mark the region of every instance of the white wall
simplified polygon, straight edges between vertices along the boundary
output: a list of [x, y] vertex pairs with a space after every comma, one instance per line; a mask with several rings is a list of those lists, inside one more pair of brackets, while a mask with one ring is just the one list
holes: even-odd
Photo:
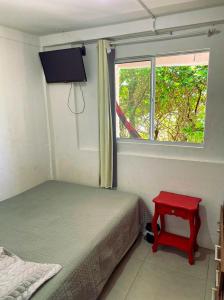
[[49, 155], [46, 118], [42, 80], [42, 74], [38, 56], [39, 46], [39, 42], [38, 38], [8, 28], [0, 27], [0, 200], [6, 199], [46, 180], [49, 178]]
[[[59, 180], [73, 181], [80, 183], [85, 183], [96, 186], [98, 183], [98, 119], [97, 92], [97, 59], [96, 44], [87, 47], [88, 55], [84, 58], [88, 79], [88, 83], [83, 83], [82, 87], [84, 94], [86, 106], [84, 114], [74, 116], [69, 110], [67, 106], [68, 97], [71, 84], [51, 84], [47, 85], [48, 103], [50, 112], [49, 114], [53, 152], [52, 155], [54, 161], [53, 168], [54, 177]], [[75, 84], [72, 89], [70, 103], [73, 109], [80, 110], [83, 106], [79, 85]]]
[[[201, 209], [202, 227], [199, 236], [199, 241], [201, 245], [212, 248], [216, 240], [216, 223], [218, 219], [220, 205], [224, 198], [224, 186], [223, 182], [224, 172], [224, 120], [223, 116], [224, 108], [223, 90], [224, 78], [224, 62], [223, 58], [224, 48], [224, 27], [221, 25], [222, 34], [210, 38], [206, 37], [198, 37], [129, 46], [120, 46], [115, 49], [117, 58], [145, 55], [150, 55], [192, 50], [210, 49], [209, 85], [208, 92], [205, 147], [201, 148], [163, 145], [153, 145], [145, 142], [141, 143], [129, 143], [119, 142], [118, 149], [118, 189], [134, 192], [141, 195], [153, 212], [152, 200], [154, 196], [158, 194], [160, 190], [164, 190], [202, 197], [203, 201]], [[84, 91], [86, 103], [86, 110], [84, 114], [76, 117], [71, 114], [66, 105], [69, 88], [68, 84], [57, 84], [49, 85], [48, 89], [53, 131], [52, 135], [55, 163], [55, 178], [92, 185], [98, 185], [98, 115], [97, 92], [97, 51], [96, 44], [87, 46], [87, 56], [85, 60], [88, 81], [84, 86]], [[169, 227], [176, 232], [186, 231], [187, 227], [185, 223], [170, 219]], [[77, 86], [75, 98], [71, 98], [81, 105], [81, 100]]]
[[[216, 235], [217, 221], [219, 217], [219, 208], [224, 199], [224, 187], [223, 183], [224, 169], [224, 120], [223, 116], [224, 108], [223, 84], [224, 76], [224, 61], [221, 56], [224, 50], [224, 27], [221, 26], [222, 33], [211, 38], [205, 37], [198, 37], [162, 42], [144, 44], [131, 47], [119, 47], [116, 53], [118, 58], [129, 56], [153, 54], [152, 55], [194, 50], [210, 49], [209, 81], [208, 91], [206, 125], [205, 144], [203, 148], [159, 145], [150, 145], [147, 143], [119, 143], [119, 158], [118, 162], [119, 168], [118, 177], [119, 187], [124, 190], [129, 190], [140, 193], [152, 209], [151, 199], [158, 194], [160, 190], [164, 190], [196, 196], [203, 199], [201, 210], [202, 226], [199, 237], [199, 241], [203, 246], [211, 248], [216, 241]], [[177, 233], [181, 233], [187, 230], [186, 224], [172, 220], [169, 224], [170, 229]]]

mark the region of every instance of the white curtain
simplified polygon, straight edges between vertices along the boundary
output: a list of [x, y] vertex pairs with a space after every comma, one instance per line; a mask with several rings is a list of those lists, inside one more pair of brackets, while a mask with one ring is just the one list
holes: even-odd
[[108, 41], [104, 40], [100, 40], [98, 43], [98, 93], [99, 115], [99, 133], [100, 167], [99, 165], [100, 186], [104, 188], [112, 188], [113, 184], [113, 134], [112, 115], [111, 106], [110, 83], [108, 61], [108, 54], [110, 50], [110, 45]]

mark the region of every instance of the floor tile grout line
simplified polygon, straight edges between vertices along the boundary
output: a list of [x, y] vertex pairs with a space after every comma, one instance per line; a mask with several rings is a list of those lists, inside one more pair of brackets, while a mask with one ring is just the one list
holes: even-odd
[[211, 257], [211, 255], [209, 255], [209, 257], [207, 269], [207, 274], [205, 282], [204, 296], [203, 299], [206, 300], [206, 293], [207, 295], [206, 291], [207, 292], [208, 278], [209, 269]]
[[[205, 281], [207, 278], [208, 269], [208, 265], [207, 264], [206, 270], [206, 274], [205, 278], [200, 277], [197, 275], [191, 274], [184, 270], [180, 270], [182, 271], [180, 272], [185, 275], [196, 279], [201, 281]], [[168, 268], [170, 272], [179, 272], [181, 271], [179, 271], [175, 268], [169, 267]], [[186, 263], [190, 266], [188, 267], [192, 267], [188, 264], [187, 260], [187, 256], [186, 258]], [[209, 257], [210, 259], [210, 256]], [[209, 259], [208, 260], [209, 262]]]
[[141, 269], [142, 269], [143, 265], [144, 264], [146, 260], [149, 255], [149, 253], [147, 253], [147, 254], [143, 260], [140, 264], [138, 271], [137, 271], [135, 276], [134, 277], [134, 278], [131, 283], [125, 296], [124, 300], [126, 300], [131, 289], [139, 274]]
[[124, 300], [126, 300], [129, 293], [133, 285], [136, 280], [143, 265], [144, 261], [142, 261], [137, 272], [132, 281], [130, 285], [124, 298]]
[[[149, 257], [150, 253], [150, 251], [145, 257], [141, 264], [140, 265], [138, 270], [128, 289], [128, 290], [124, 298], [124, 300], [127, 300], [127, 298], [130, 293], [131, 289], [133, 286], [135, 282], [138, 277], [141, 270], [143, 266], [143, 265], [148, 257]], [[206, 274], [206, 278], [204, 279], [205, 283], [204, 291], [203, 296], [203, 300], [206, 300], [206, 293], [208, 281], [208, 277], [210, 261], [212, 259], [210, 255], [209, 254], [208, 265], [207, 263]], [[194, 277], [195, 276], [189, 275], [190, 277]]]

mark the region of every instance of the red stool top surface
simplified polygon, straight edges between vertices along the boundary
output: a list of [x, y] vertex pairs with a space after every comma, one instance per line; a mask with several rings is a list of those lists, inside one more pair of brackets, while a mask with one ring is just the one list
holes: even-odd
[[155, 198], [153, 200], [154, 203], [159, 204], [166, 205], [172, 207], [185, 209], [190, 210], [197, 210], [199, 203], [203, 200], [200, 198], [192, 197], [184, 195], [177, 194], [163, 191], [161, 191], [159, 195]]

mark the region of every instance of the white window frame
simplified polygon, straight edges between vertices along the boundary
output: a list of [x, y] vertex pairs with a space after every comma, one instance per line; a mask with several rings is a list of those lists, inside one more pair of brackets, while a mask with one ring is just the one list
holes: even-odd
[[[150, 126], [149, 139], [142, 139], [128, 138], [116, 137], [118, 142], [119, 141], [126, 143], [135, 143], [142, 144], [149, 143], [153, 145], [181, 146], [188, 147], [203, 148], [205, 144], [206, 130], [207, 103], [206, 99], [205, 122], [204, 135], [204, 139], [203, 143], [196, 143], [184, 142], [160, 141], [154, 140], [155, 118], [155, 103], [156, 77], [155, 73], [156, 69], [156, 65], [155, 62], [157, 57], [182, 55], [196, 53], [210, 52], [210, 49], [204, 49], [202, 50], [195, 50], [179, 52], [164, 53], [160, 54], [152, 55], [138, 56], [121, 58], [115, 60], [114, 65], [115, 69], [116, 64], [129, 63], [134, 62], [147, 61], [151, 61], [150, 84], [150, 100], [149, 98], [150, 106], [149, 114]], [[208, 81], [207, 83], [207, 90], [208, 88]], [[116, 116], [117, 119], [117, 113]], [[209, 64], [208, 67], [209, 69]]]

